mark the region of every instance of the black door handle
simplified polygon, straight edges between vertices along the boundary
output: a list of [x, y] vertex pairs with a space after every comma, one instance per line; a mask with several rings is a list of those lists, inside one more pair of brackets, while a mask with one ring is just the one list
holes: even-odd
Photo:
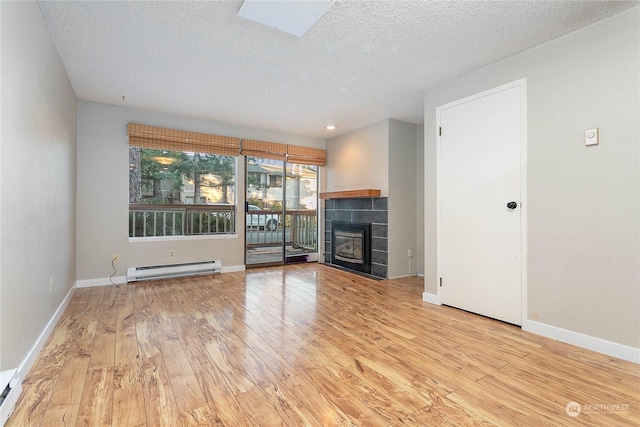
[[515, 209], [517, 207], [517, 203], [513, 201], [509, 202], [508, 202], [506, 206], [507, 206], [507, 208], [511, 209]]

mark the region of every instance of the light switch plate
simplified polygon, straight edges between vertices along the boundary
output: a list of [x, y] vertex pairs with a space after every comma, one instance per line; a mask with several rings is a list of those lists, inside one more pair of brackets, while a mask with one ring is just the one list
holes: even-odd
[[589, 129], [585, 130], [585, 146], [599, 145], [599, 128], [592, 128], [594, 129]]

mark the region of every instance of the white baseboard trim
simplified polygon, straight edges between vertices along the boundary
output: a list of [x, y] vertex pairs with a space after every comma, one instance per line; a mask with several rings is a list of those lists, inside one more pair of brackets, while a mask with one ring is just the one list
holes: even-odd
[[424, 278], [425, 276], [425, 274], [423, 273], [416, 273], [417, 276], [420, 277]]
[[433, 304], [438, 305], [442, 305], [440, 298], [438, 295], [425, 292], [423, 292], [423, 301]]
[[406, 274], [397, 276], [389, 277], [388, 280], [394, 280], [409, 277], [414, 277], [417, 275], [414, 273], [410, 273], [412, 274]]
[[235, 265], [233, 266], [223, 266], [222, 269], [222, 273], [241, 272], [246, 270], [245, 265]]
[[115, 285], [126, 284], [127, 282], [127, 276], [115, 276], [110, 279], [109, 277], [103, 278], [92, 279], [76, 280], [76, 287], [79, 288], [91, 287], [100, 286], [111, 285], [111, 280]]
[[572, 331], [530, 320], [523, 319], [522, 324], [522, 330], [530, 332], [563, 342], [581, 347], [614, 357], [635, 363], [640, 365], [640, 349], [594, 337], [577, 332]]
[[22, 362], [17, 369], [16, 373], [14, 374], [14, 378], [19, 378], [19, 382], [22, 383], [22, 379], [26, 376], [36, 360], [50, 335], [64, 311], [68, 305], [75, 289], [75, 285], [74, 284], [56, 310], [51, 318], [31, 348]]

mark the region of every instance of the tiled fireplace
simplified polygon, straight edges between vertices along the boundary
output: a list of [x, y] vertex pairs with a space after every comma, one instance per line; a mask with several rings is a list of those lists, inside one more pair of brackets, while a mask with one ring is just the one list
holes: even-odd
[[[336, 265], [346, 269], [370, 275], [377, 278], [387, 278], [388, 255], [387, 257], [388, 201], [387, 197], [359, 197], [355, 198], [338, 198], [325, 200], [325, 244], [324, 263]], [[366, 233], [370, 233], [362, 242], [358, 239], [360, 234], [366, 237]], [[338, 232], [337, 241], [335, 235], [336, 230], [343, 230]], [[361, 233], [359, 230], [366, 230]]]
[[332, 242], [331, 257], [331, 264], [339, 265], [345, 268], [371, 274], [372, 269], [371, 248], [371, 224], [347, 222], [332, 221], [332, 227], [331, 238]]

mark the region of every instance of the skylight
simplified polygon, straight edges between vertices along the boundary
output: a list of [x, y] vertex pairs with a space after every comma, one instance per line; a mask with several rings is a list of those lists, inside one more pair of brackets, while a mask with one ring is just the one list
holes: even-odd
[[302, 37], [325, 13], [329, 9], [333, 2], [332, 0], [244, 0], [237, 14], [239, 16], [291, 34], [297, 37]]

